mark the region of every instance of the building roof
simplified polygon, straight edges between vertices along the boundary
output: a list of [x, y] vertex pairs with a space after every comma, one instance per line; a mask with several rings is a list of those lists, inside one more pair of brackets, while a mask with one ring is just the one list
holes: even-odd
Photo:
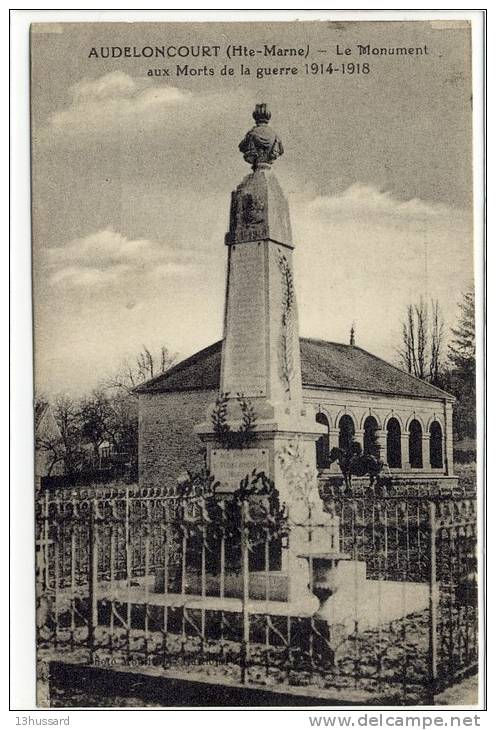
[[[369, 392], [394, 396], [435, 399], [446, 398], [454, 400], [453, 396], [438, 388], [403, 371], [359, 347], [315, 339], [301, 338], [300, 345], [303, 386], [336, 390]], [[137, 387], [135, 393], [155, 393], [191, 390], [215, 390], [219, 388], [220, 380], [222, 341], [218, 341], [176, 365], [166, 372]]]

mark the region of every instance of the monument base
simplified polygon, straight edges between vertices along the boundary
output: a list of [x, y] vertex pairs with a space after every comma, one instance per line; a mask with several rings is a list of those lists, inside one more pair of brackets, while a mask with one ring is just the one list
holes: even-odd
[[[281, 570], [288, 576], [286, 601], [299, 605], [306, 602], [309, 610], [318, 606], [310, 589], [311, 581], [308, 563], [300, 556], [305, 553], [337, 550], [338, 528], [338, 519], [325, 512], [319, 495], [317, 473], [315, 463], [315, 442], [322, 428], [319, 424], [307, 422], [303, 416], [285, 418], [283, 413], [280, 419], [257, 421], [256, 427], [245, 440], [244, 448], [229, 448], [227, 439], [219, 438], [219, 434], [214, 432], [211, 424], [202, 424], [196, 428], [206, 447], [207, 465], [218, 483], [217, 493], [222, 496], [238, 490], [242, 481], [246, 479], [254, 479], [261, 471], [270, 479], [278, 493], [280, 503], [287, 511], [288, 537], [281, 549]], [[235, 433], [236, 423], [229, 423], [230, 431]]]
[[302, 555], [308, 562], [312, 577], [312, 590], [319, 599], [320, 605], [315, 617], [326, 621], [333, 628], [332, 635], [339, 637], [349, 636], [356, 630], [362, 632], [425, 610], [429, 605], [429, 584], [404, 581], [374, 580], [366, 579], [366, 563], [362, 561], [350, 560], [348, 555], [336, 553]]

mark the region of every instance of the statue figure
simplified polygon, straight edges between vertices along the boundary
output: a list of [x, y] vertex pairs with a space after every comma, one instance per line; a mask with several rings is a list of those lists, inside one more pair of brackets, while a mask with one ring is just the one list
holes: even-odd
[[243, 154], [245, 161], [251, 164], [254, 171], [262, 165], [266, 166], [271, 165], [273, 161], [283, 154], [284, 150], [280, 139], [268, 123], [271, 117], [271, 113], [268, 109], [266, 104], [257, 104], [252, 115], [256, 124], [245, 136], [239, 145], [239, 149]]
[[382, 461], [371, 454], [363, 454], [361, 444], [353, 440], [347, 450], [336, 447], [332, 448], [330, 452], [329, 459], [330, 464], [337, 461], [342, 472], [346, 488], [351, 490], [351, 477], [368, 475], [370, 480], [370, 486], [379, 485], [380, 477], [382, 471], [385, 465]]

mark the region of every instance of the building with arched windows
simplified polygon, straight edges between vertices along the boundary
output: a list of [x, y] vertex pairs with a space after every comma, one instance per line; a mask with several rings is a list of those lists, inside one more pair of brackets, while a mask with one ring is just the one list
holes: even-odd
[[[242, 416], [235, 394], [247, 398], [259, 421], [254, 437], [259, 441], [251, 455], [259, 465], [269, 452], [274, 467], [276, 450], [297, 435], [316, 451], [306, 450], [307, 463], [312, 457], [322, 477], [340, 471], [337, 464], [329, 465], [329, 452], [334, 446], [346, 450], [357, 440], [365, 453], [377, 455], [393, 474], [408, 475], [409, 481], [432, 479], [453, 483], [452, 405], [454, 398], [444, 391], [414, 377], [357, 346], [353, 328], [349, 345], [299, 337], [292, 254], [294, 249], [287, 202], [270, 166], [284, 151], [280, 140], [268, 124], [271, 115], [265, 104], [259, 104], [252, 115], [256, 122], [238, 147], [254, 170], [232, 191], [229, 229], [225, 238], [228, 259], [223, 339], [199, 352], [139, 387], [139, 480], [144, 487], [176, 483], [179, 474], [202, 467], [204, 455], [208, 465], [222, 447], [212, 428], [212, 407], [221, 393], [234, 425]], [[244, 461], [239, 454], [231, 460]]]
[[[452, 410], [454, 396], [408, 374], [357, 346], [302, 338], [300, 344], [304, 404], [314, 414], [315, 422], [326, 429], [316, 442], [316, 464], [322, 476], [339, 473], [339, 466], [328, 464], [330, 448], [336, 446], [346, 449], [352, 440], [360, 442], [365, 452], [377, 455], [388, 465], [391, 474], [407, 474], [413, 480], [434, 479], [449, 483], [453, 477]], [[140, 403], [140, 473], [143, 484], [156, 485], [165, 481], [174, 482], [179, 473], [200, 467], [202, 463], [200, 438], [194, 434], [194, 426], [202, 420], [209, 405], [215, 400], [220, 384], [222, 342], [220, 341], [183, 361], [164, 374], [138, 388]]]

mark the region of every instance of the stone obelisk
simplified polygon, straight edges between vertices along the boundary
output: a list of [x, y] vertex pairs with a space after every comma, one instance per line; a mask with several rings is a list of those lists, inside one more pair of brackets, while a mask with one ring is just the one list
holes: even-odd
[[[306, 414], [303, 402], [297, 309], [293, 265], [293, 245], [288, 204], [271, 167], [283, 151], [281, 140], [269, 124], [271, 116], [266, 104], [257, 104], [253, 116], [255, 123], [238, 146], [252, 170], [232, 193], [229, 227], [225, 240], [228, 250], [228, 263], [219, 400], [222, 404], [222, 421], [224, 432], [239, 433], [248, 407], [254, 416], [254, 426], [248, 439], [229, 443], [212, 424], [219, 419], [219, 401], [213, 405], [206, 422], [196, 428], [206, 447], [208, 467], [220, 484], [219, 492], [235, 491], [244, 477], [254, 472], [264, 472], [274, 483], [293, 523], [305, 523], [305, 527], [292, 529], [290, 545], [283, 552], [283, 568], [289, 576], [289, 600], [294, 604], [303, 601], [306, 611], [315, 610], [314, 597], [308, 594], [309, 566], [302, 554], [332, 549], [333, 533], [329, 515], [323, 513], [317, 486], [315, 442], [323, 428]], [[309, 531], [309, 522], [316, 527]]]
[[232, 194], [229, 231], [226, 235], [228, 250], [228, 268], [221, 378], [221, 392], [242, 392], [245, 397], [256, 398], [261, 416], [275, 419], [279, 427], [295, 426], [302, 408], [301, 372], [297, 312], [293, 268], [293, 247], [288, 205], [271, 165], [283, 152], [282, 142], [268, 124], [271, 115], [265, 104], [259, 104], [253, 114], [256, 124], [247, 134], [239, 146], [245, 160], [251, 164], [253, 172], [245, 178]]
[[238, 453], [226, 454], [208, 422], [197, 429], [207, 446], [208, 463], [212, 472], [222, 481], [223, 465], [229, 464], [235, 480], [237, 458], [240, 470], [262, 469], [272, 478], [285, 501], [292, 501], [288, 486], [280, 473], [284, 460], [281, 455], [289, 445], [294, 449], [297, 440], [298, 459], [310, 471], [315, 471], [315, 441], [323, 428], [307, 415], [303, 404], [297, 308], [293, 264], [293, 244], [288, 204], [271, 166], [284, 152], [281, 140], [269, 124], [271, 116], [266, 104], [257, 104], [253, 116], [255, 123], [238, 146], [252, 170], [232, 193], [229, 227], [225, 240], [228, 250], [228, 260], [220, 391], [225, 400], [225, 413], [230, 429], [235, 430], [242, 421], [239, 396], [249, 403], [255, 415], [256, 425], [252, 440]]

